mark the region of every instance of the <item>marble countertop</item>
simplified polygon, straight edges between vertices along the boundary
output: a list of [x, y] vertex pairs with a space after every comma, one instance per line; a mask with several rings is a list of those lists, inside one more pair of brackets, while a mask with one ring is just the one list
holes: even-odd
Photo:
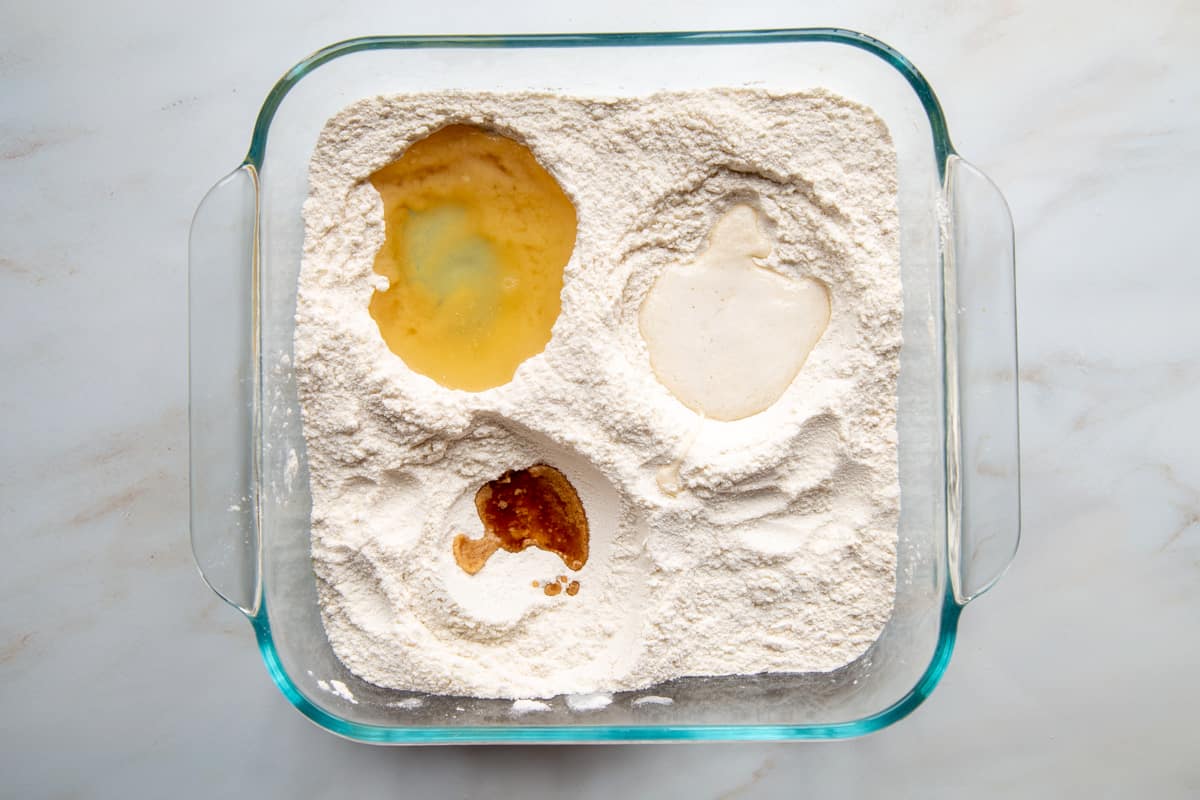
[[[928, 3], [651, 3], [434, 5], [294, 2], [174, 4], [4, 2], [0, 28], [0, 603], [0, 776], [19, 797], [261, 796], [637, 797], [956, 796], [1196, 796], [1200, 791], [1194, 719], [1200, 704], [1200, 444], [1195, 411], [1200, 405], [1200, 276], [1194, 242], [1200, 154], [1200, 12], [1184, 2]], [[920, 67], [940, 94], [958, 148], [999, 183], [1011, 203], [1017, 229], [1024, 479], [1024, 539], [1018, 558], [998, 586], [964, 612], [957, 651], [940, 687], [913, 715], [879, 734], [837, 744], [388, 749], [343, 742], [308, 723], [281, 697], [263, 668], [248, 624], [203, 586], [192, 563], [187, 536], [186, 343], [186, 239], [190, 217], [203, 192], [241, 158], [257, 107], [280, 72], [319, 45], [357, 34], [780, 27], [819, 24], [864, 30], [896, 46]]]

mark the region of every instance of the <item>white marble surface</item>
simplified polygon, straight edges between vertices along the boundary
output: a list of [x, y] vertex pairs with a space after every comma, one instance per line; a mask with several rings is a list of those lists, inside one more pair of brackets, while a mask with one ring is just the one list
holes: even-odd
[[[499, 4], [327, 3], [76, 3], [1, 1], [0, 6], [0, 645], [0, 793], [17, 797], [312, 796], [578, 797], [1014, 796], [1197, 796], [1200, 792], [1195, 716], [1200, 709], [1200, 380], [1196, 186], [1200, 179], [1200, 10], [1191, 2], [833, 3], [521, 3], [511, 10]], [[307, 723], [277, 692], [260, 662], [248, 625], [199, 582], [188, 549], [185, 407], [185, 240], [190, 216], [203, 191], [241, 157], [257, 107], [280, 71], [320, 44], [361, 33], [761, 27], [832, 24], [873, 32], [912, 58], [939, 91], [958, 148], [999, 182], [1012, 205], [1017, 227], [1024, 436], [1025, 536], [1017, 561], [997, 588], [966, 610], [954, 662], [931, 700], [895, 727], [861, 740], [828, 745], [757, 745], [384, 749], [342, 742]]]

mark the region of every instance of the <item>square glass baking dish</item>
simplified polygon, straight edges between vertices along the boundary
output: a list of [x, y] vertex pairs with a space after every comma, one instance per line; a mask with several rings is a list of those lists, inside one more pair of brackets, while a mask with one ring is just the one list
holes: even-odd
[[[996, 580], [1016, 552], [1020, 520], [1013, 242], [1011, 219], [1003, 197], [988, 179], [954, 153], [936, 96], [919, 72], [899, 53], [871, 37], [837, 28], [716, 32], [561, 35], [370, 37], [342, 42], [318, 51], [289, 70], [272, 89], [259, 113], [247, 157], [206, 195], [194, 218], [189, 245], [190, 517], [193, 552], [205, 581], [250, 620], [268, 670], [287, 699], [316, 724], [350, 739], [382, 743], [837, 739], [877, 730], [908, 714], [933, 690], [949, 661], [962, 608]], [[574, 712], [558, 697], [544, 713], [515, 717], [510, 701], [428, 696], [376, 688], [343, 668], [324, 636], [310, 557], [308, 476], [291, 357], [309, 159], [324, 121], [349, 103], [374, 94], [445, 90], [537, 90], [590, 95], [636, 95], [654, 91], [738, 86], [797, 91], [821, 86], [874, 108], [890, 127], [898, 155], [904, 321], [899, 398], [901, 509], [895, 611], [879, 639], [861, 658], [832, 673], [682, 678], [643, 692], [617, 694], [605, 709]], [[631, 703], [645, 693], [671, 697], [671, 705]]]

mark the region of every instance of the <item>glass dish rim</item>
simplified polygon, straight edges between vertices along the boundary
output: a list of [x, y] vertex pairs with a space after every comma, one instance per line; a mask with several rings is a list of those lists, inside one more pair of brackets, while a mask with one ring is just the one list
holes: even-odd
[[[278, 689], [303, 715], [318, 726], [349, 740], [381, 744], [519, 743], [605, 743], [648, 741], [772, 741], [837, 740], [864, 735], [888, 726], [911, 713], [932, 693], [947, 668], [956, 638], [958, 619], [965, 602], [958, 601], [947, 579], [939, 625], [939, 635], [930, 662], [914, 686], [890, 706], [864, 718], [838, 723], [795, 725], [564, 725], [527, 727], [473, 726], [402, 727], [362, 724], [341, 718], [312, 703], [298, 688], [282, 664], [273, 640], [267, 606], [261, 584], [257, 611], [249, 616], [263, 660]], [[273, 85], [257, 115], [248, 152], [241, 165], [257, 175], [263, 168], [271, 122], [284, 98], [297, 83], [315, 69], [338, 58], [361, 51], [419, 49], [529, 49], [723, 45], [819, 42], [846, 45], [873, 54], [897, 70], [915, 92], [928, 118], [939, 179], [944, 182], [950, 157], [956, 156], [939, 101], [927, 80], [905, 56], [875, 37], [847, 29], [818, 27], [745, 30], [544, 34], [393, 35], [356, 37], [325, 46], [295, 64]]]

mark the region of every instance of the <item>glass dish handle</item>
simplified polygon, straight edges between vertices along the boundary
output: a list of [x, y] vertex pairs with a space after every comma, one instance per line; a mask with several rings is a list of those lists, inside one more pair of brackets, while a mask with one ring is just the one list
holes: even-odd
[[257, 612], [260, 567], [255, 482], [255, 405], [257, 353], [255, 341], [257, 204], [259, 187], [254, 169], [246, 164], [225, 177], [206, 194], [193, 219], [189, 238], [188, 321], [190, 529], [193, 554], [203, 579], [224, 600], [250, 616]]
[[991, 587], [1003, 573], [1015, 555], [1020, 535], [1020, 492], [1018, 375], [1013, 226], [1011, 214], [1001, 192], [983, 173], [966, 161], [952, 154], [947, 162], [945, 193], [946, 210], [945, 262], [948, 404], [948, 482], [950, 575], [956, 599], [963, 605]]

